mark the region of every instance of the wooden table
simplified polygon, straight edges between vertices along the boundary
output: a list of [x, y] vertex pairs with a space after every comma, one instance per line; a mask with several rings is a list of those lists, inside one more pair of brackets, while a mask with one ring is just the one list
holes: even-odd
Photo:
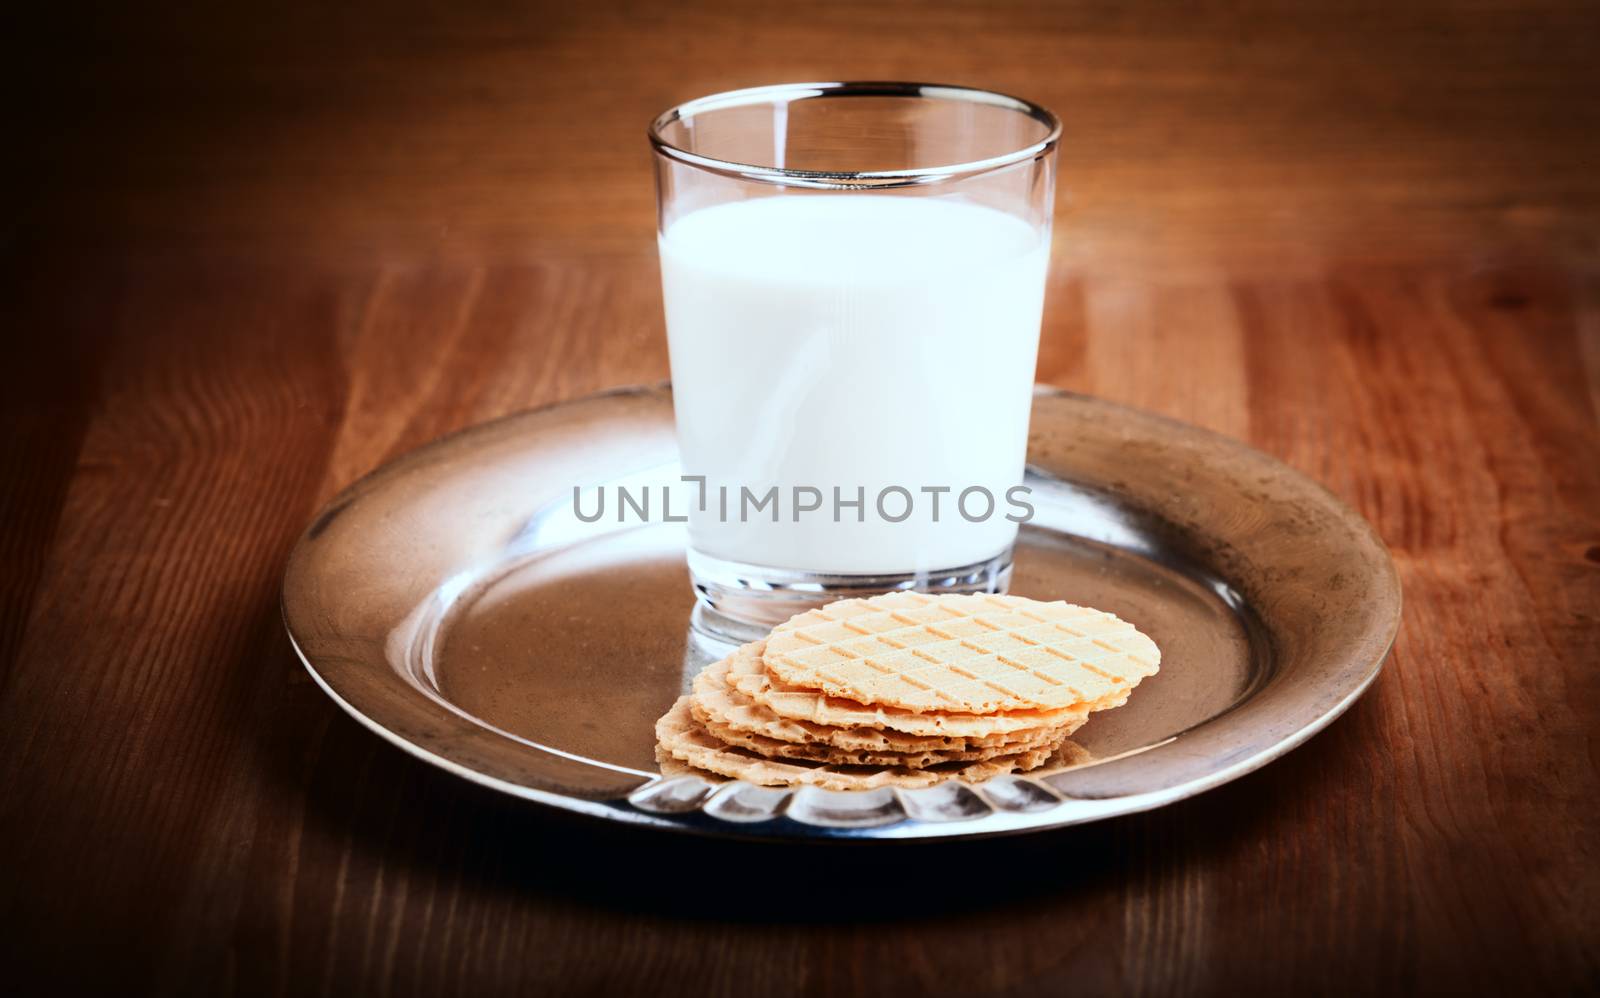
[[[114, 11], [19, 33], [4, 264], [4, 489], [0, 491], [0, 967], [29, 981], [192, 993], [1006, 993], [1581, 990], [1600, 982], [1600, 431], [1600, 9], [1590, 3], [1473, 4], [1029, 4], [585, 5], [469, 10], [422, 3]], [[962, 848], [814, 852], [649, 839], [573, 823], [464, 784], [381, 743], [323, 697], [295, 660], [278, 621], [277, 586], [288, 547], [319, 504], [366, 469], [444, 432], [529, 406], [666, 375], [644, 122], [676, 100], [741, 84], [834, 77], [946, 79], [1024, 93], [1062, 113], [1062, 194], [1039, 377], [1245, 438], [1318, 479], [1370, 518], [1392, 549], [1407, 593], [1404, 627], [1382, 679], [1342, 720], [1282, 761], [1195, 801], [1091, 827]]]

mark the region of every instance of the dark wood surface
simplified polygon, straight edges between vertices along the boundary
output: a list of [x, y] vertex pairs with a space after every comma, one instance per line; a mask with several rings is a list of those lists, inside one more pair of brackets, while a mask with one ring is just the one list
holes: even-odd
[[[1600, 983], [1600, 73], [1600, 8], [1586, 2], [1462, 4], [687, 4], [191, 6], [85, 12], [12, 30], [7, 219], [0, 259], [5, 344], [0, 556], [0, 971], [41, 992], [93, 981], [122, 990], [212, 994], [801, 993], [1581, 992]], [[1030, 838], [956, 848], [801, 851], [647, 839], [562, 820], [459, 782], [388, 747], [347, 718], [305, 677], [279, 627], [276, 592], [287, 548], [321, 502], [365, 470], [429, 438], [488, 417], [666, 373], [644, 122], [671, 102], [734, 85], [834, 77], [944, 79], [1024, 93], [1065, 118], [1060, 211], [1040, 377], [1240, 436], [1315, 477], [1370, 518], [1392, 549], [1406, 589], [1405, 624], [1373, 691], [1327, 731], [1265, 771], [1161, 812]]]

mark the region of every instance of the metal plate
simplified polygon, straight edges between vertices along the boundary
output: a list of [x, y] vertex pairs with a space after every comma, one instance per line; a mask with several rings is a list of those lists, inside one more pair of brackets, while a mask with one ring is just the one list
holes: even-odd
[[1074, 737], [1095, 761], [968, 785], [855, 793], [773, 789], [656, 774], [653, 725], [704, 663], [727, 649], [689, 628], [692, 602], [680, 525], [583, 523], [570, 514], [574, 487], [676, 480], [670, 388], [659, 386], [607, 393], [508, 418], [443, 439], [379, 470], [342, 493], [316, 518], [291, 556], [283, 591], [286, 627], [312, 675], [345, 710], [399, 747], [459, 775], [539, 803], [640, 826], [752, 837], [940, 838], [996, 834], [1064, 825], [1160, 806], [1240, 776], [1296, 746], [1343, 711], [1374, 680], [1399, 624], [1400, 587], [1387, 553], [1368, 525], [1321, 487], [1258, 451], [1205, 431], [1094, 399], [1042, 389], [1036, 394], [1028, 456], [1036, 517], [1020, 534], [1011, 592], [1094, 605], [1132, 621], [1163, 648], [1163, 667], [1122, 708], [1097, 716]]

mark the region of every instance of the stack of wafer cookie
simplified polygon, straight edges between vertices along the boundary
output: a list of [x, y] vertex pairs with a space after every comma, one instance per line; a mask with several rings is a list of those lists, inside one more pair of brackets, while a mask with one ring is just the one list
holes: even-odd
[[793, 617], [762, 640], [742, 646], [695, 677], [692, 694], [682, 697], [657, 723], [658, 755], [664, 773], [690, 772], [766, 785], [813, 785], [831, 790], [925, 786], [951, 777], [977, 781], [1008, 772], [1034, 769], [1071, 751], [1069, 737], [1092, 713], [1121, 705], [1138, 682], [1157, 671], [1160, 654], [1152, 640], [1112, 614], [1078, 606], [1011, 596], [894, 594], [841, 601]]

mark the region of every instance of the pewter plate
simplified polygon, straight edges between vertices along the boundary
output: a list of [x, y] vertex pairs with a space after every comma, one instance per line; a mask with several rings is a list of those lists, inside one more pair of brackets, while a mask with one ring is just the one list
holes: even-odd
[[1093, 605], [1129, 619], [1164, 651], [1161, 673], [1141, 685], [1125, 707], [1096, 716], [1074, 736], [1094, 761], [967, 785], [851, 793], [778, 789], [658, 775], [652, 726], [703, 665], [729, 648], [694, 628], [681, 525], [585, 523], [572, 514], [573, 489], [677, 480], [670, 388], [659, 386], [615, 391], [507, 418], [439, 440], [376, 471], [337, 496], [313, 521], [291, 556], [282, 595], [288, 630], [311, 675], [341, 707], [381, 736], [429, 763], [532, 802], [642, 827], [755, 838], [953, 838], [1049, 828], [1157, 807], [1237, 778], [1283, 754], [1335, 719], [1374, 680], [1399, 624], [1400, 589], [1390, 558], [1370, 526], [1321, 487], [1272, 458], [1216, 434], [1091, 398], [1041, 388], [1035, 395], [1028, 479], [1037, 515], [1019, 536], [1011, 592]]

